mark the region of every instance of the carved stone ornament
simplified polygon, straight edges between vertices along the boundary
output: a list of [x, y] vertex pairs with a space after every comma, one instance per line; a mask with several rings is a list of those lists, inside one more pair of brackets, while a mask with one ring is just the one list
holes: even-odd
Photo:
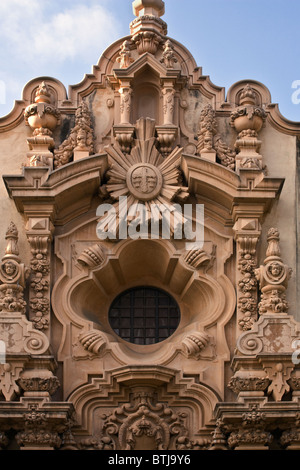
[[29, 304], [30, 318], [36, 329], [43, 330], [47, 330], [49, 327], [50, 315], [50, 252], [49, 248], [52, 237], [50, 223], [49, 219], [45, 218], [31, 218], [28, 223], [27, 237], [30, 245], [32, 255], [31, 262], [31, 273], [29, 295]]
[[267, 256], [264, 262], [264, 265], [254, 271], [259, 282], [262, 293], [262, 298], [259, 307], [260, 314], [279, 313], [284, 313], [288, 311], [288, 304], [286, 300], [285, 294], [288, 282], [293, 271], [287, 266], [283, 264], [280, 253], [279, 241], [280, 239], [278, 229], [271, 228], [268, 233], [267, 242], [268, 240]]
[[54, 394], [59, 387], [60, 383], [57, 377], [55, 377], [51, 371], [44, 369], [28, 369], [22, 372], [18, 384], [24, 392], [24, 397], [41, 396], [48, 397]]
[[148, 387], [136, 387], [132, 395], [132, 402], [122, 405], [111, 414], [104, 417], [104, 422], [101, 439], [102, 447], [107, 446], [112, 450], [124, 449], [127, 450], [136, 450], [144, 448], [161, 451], [179, 447], [183, 448], [183, 442], [185, 449], [192, 445], [188, 438], [188, 432], [185, 424], [186, 414], [182, 412], [177, 412], [162, 403], [156, 401], [154, 390]]
[[121, 47], [119, 55], [117, 58], [117, 62], [120, 64], [120, 68], [123, 69], [128, 67], [135, 61], [132, 57], [131, 50], [131, 42], [127, 40], [125, 40]]
[[71, 130], [67, 139], [60, 145], [58, 149], [54, 150], [54, 167], [58, 168], [70, 162], [71, 158], [74, 157], [74, 161], [78, 159], [86, 157], [94, 153], [94, 141], [92, 125], [90, 113], [87, 103], [83, 101], [78, 107], [75, 114], [75, 127]]
[[182, 349], [184, 353], [188, 358], [192, 358], [197, 360], [201, 358], [208, 358], [213, 359], [215, 356], [215, 345], [213, 340], [210, 336], [205, 333], [196, 331], [185, 336], [182, 342]]
[[257, 266], [257, 244], [260, 236], [261, 228], [257, 219], [247, 218], [239, 218], [234, 227], [237, 246], [237, 321], [239, 329], [245, 331], [250, 330], [257, 319], [258, 310], [257, 287], [258, 283], [254, 273]]
[[6, 253], [2, 260], [2, 268], [0, 272], [0, 340], [4, 341], [6, 345], [6, 353], [12, 354], [16, 353], [41, 354], [48, 349], [49, 343], [47, 339], [44, 335], [34, 331], [32, 323], [27, 320], [25, 316], [26, 303], [24, 299], [24, 293], [25, 281], [29, 274], [29, 270], [24, 265], [20, 263], [18, 247], [17, 243], [18, 239], [18, 233], [15, 225], [11, 223], [6, 235], [7, 244]]
[[[143, 203], [148, 215], [146, 219], [151, 220], [151, 213], [150, 204], [157, 205], [163, 204], [167, 212], [174, 210], [173, 204], [174, 198], [185, 199], [188, 195], [188, 190], [181, 185], [181, 173], [179, 169], [181, 154], [181, 148], [176, 148], [167, 159], [163, 159], [156, 147], [155, 128], [155, 121], [151, 119], [140, 119], [137, 123], [136, 127], [137, 139], [130, 155], [125, 159], [121, 149], [118, 145], [106, 147], [109, 159], [110, 169], [107, 173], [108, 180], [106, 190], [114, 201], [123, 198], [124, 203], [119, 201], [114, 205], [114, 214], [109, 214], [101, 218], [97, 228], [98, 236], [101, 240], [101, 233], [106, 233], [106, 227], [110, 227], [110, 218], [115, 219], [115, 213], [118, 217], [116, 231], [118, 236], [122, 222], [123, 214], [129, 211], [132, 218], [139, 212], [139, 203]], [[176, 222], [176, 210], [169, 230], [174, 233]], [[161, 219], [161, 215], [157, 214], [158, 223]]]
[[5, 313], [19, 312], [24, 315], [26, 307], [26, 303], [24, 299], [24, 293], [25, 281], [29, 274], [29, 269], [27, 268], [20, 262], [18, 244], [18, 232], [16, 227], [12, 221], [6, 233], [6, 237], [7, 245], [5, 254], [0, 265], [0, 312]]
[[162, 42], [162, 38], [159, 35], [152, 31], [141, 31], [143, 32], [139, 32], [132, 37], [132, 41], [135, 43], [138, 53], [141, 55], [145, 53], [149, 53], [155, 55], [161, 42]]
[[278, 230], [271, 228], [268, 233], [268, 241], [267, 256], [263, 265], [255, 271], [263, 295], [260, 307], [260, 311], [261, 315], [258, 321], [253, 325], [251, 330], [243, 334], [238, 338], [237, 345], [238, 352], [249, 357], [256, 358], [257, 364], [263, 367], [270, 381], [268, 389], [268, 393], [272, 395], [275, 401], [281, 401], [283, 397], [290, 389], [288, 382], [291, 378], [291, 374], [295, 366], [292, 361], [292, 345], [299, 337], [299, 325], [291, 316], [287, 315], [287, 304], [285, 300], [285, 293], [290, 273], [290, 269], [282, 263], [280, 256], [279, 241], [279, 235]]
[[30, 151], [27, 155], [29, 159], [28, 166], [50, 166], [52, 169], [53, 161], [53, 154], [50, 149], [54, 148], [54, 141], [52, 137], [52, 132], [60, 122], [60, 113], [51, 103], [51, 94], [47, 83], [42, 82], [36, 92], [35, 103], [30, 105], [26, 108], [24, 113], [25, 123], [33, 129], [33, 137], [27, 139], [28, 146]]
[[77, 340], [73, 345], [73, 356], [75, 360], [79, 360], [88, 357], [92, 359], [96, 357], [100, 357], [104, 352], [107, 346], [107, 342], [103, 335], [100, 331], [94, 330], [90, 330], [81, 333], [78, 335]]
[[199, 155], [210, 160], [215, 161], [217, 156], [220, 163], [224, 166], [235, 171], [235, 162], [236, 152], [228, 147], [228, 145], [223, 141], [221, 136], [218, 132], [218, 126], [215, 112], [211, 105], [207, 104], [201, 112], [199, 121], [198, 138], [197, 150]]
[[192, 268], [197, 270], [202, 268], [206, 273], [213, 265], [215, 261], [216, 257], [216, 247], [214, 244], [211, 254], [209, 254], [204, 250], [203, 249], [193, 250], [188, 251], [183, 257], [186, 264]]
[[240, 94], [239, 105], [231, 114], [231, 125], [235, 128], [238, 133], [238, 138], [236, 142], [237, 156], [236, 158], [237, 168], [248, 169], [263, 170], [262, 157], [259, 153], [261, 142], [257, 137], [265, 122], [266, 118], [266, 113], [263, 108], [256, 105], [256, 94], [249, 84], [247, 84]]
[[133, 5], [133, 12], [137, 17], [130, 25], [131, 34], [133, 35], [141, 31], [149, 30], [151, 31], [155, 31], [159, 36], [163, 36], [167, 35], [167, 24], [159, 17], [164, 14], [165, 10], [165, 3], [161, 0], [134, 0]]
[[178, 61], [175, 55], [174, 48], [174, 47], [171, 41], [168, 39], [165, 43], [164, 45], [163, 56], [161, 60], [161, 61], [166, 67], [166, 68], [170, 69], [174, 68], [174, 66]]
[[17, 443], [22, 447], [29, 447], [35, 449], [51, 449], [60, 447], [61, 443], [61, 439], [59, 436], [57, 431], [51, 430], [51, 427], [48, 422], [48, 417], [46, 413], [38, 409], [38, 405], [32, 403], [28, 412], [24, 414], [24, 431], [19, 432], [16, 436]]
[[96, 267], [100, 267], [105, 261], [106, 259], [106, 255], [103, 248], [98, 244], [97, 244], [85, 249], [78, 258], [77, 260], [80, 265], [84, 267], [86, 267], [92, 269]]

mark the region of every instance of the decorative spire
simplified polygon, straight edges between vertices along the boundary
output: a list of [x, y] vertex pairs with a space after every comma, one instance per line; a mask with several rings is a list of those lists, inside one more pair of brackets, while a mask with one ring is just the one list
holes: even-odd
[[160, 0], [135, 0], [132, 4], [133, 8], [133, 12], [136, 17], [132, 22], [130, 26], [130, 30], [134, 41], [134, 36], [138, 34], [151, 33], [155, 35], [157, 34], [161, 37], [167, 36], [167, 25], [160, 17], [164, 15], [165, 11], [165, 5], [164, 1]]

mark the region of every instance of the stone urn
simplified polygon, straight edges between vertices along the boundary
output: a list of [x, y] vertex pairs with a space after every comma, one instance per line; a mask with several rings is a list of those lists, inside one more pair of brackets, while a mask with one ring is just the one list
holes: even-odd
[[246, 85], [242, 92], [240, 96], [239, 107], [235, 110], [233, 112], [231, 116], [231, 124], [236, 130], [239, 134], [243, 131], [249, 130], [254, 131], [257, 135], [262, 128], [266, 117], [265, 111], [263, 109], [256, 105], [256, 99], [254, 90], [249, 86], [251, 85]]
[[55, 129], [59, 122], [59, 113], [57, 109], [51, 104], [51, 96], [48, 87], [45, 82], [42, 82], [38, 89], [36, 93], [35, 102], [27, 107], [24, 114], [25, 122], [35, 131], [38, 129], [47, 129], [51, 132]]

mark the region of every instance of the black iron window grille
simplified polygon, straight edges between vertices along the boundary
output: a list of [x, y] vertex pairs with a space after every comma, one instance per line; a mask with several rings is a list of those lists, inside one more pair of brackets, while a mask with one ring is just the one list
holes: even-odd
[[151, 287], [138, 287], [129, 290], [119, 295], [113, 302], [109, 311], [109, 321], [114, 332], [124, 340], [128, 342], [140, 345], [148, 345], [158, 343], [170, 337], [177, 330], [180, 320], [180, 310], [175, 300], [167, 293], [159, 289]]

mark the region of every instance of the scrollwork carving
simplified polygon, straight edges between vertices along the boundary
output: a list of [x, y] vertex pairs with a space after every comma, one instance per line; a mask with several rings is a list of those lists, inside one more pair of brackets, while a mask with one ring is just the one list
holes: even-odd
[[104, 447], [104, 438], [107, 445], [115, 449], [134, 450], [140, 440], [144, 440], [156, 450], [167, 450], [179, 444], [178, 440], [181, 436], [187, 446], [186, 441], [189, 441], [187, 428], [185, 426], [184, 421], [187, 416], [184, 412], [177, 412], [162, 403], [158, 403], [155, 397], [154, 390], [145, 388], [133, 392], [132, 403], [127, 403], [119, 407], [111, 414], [103, 417], [104, 421], [101, 442]]

